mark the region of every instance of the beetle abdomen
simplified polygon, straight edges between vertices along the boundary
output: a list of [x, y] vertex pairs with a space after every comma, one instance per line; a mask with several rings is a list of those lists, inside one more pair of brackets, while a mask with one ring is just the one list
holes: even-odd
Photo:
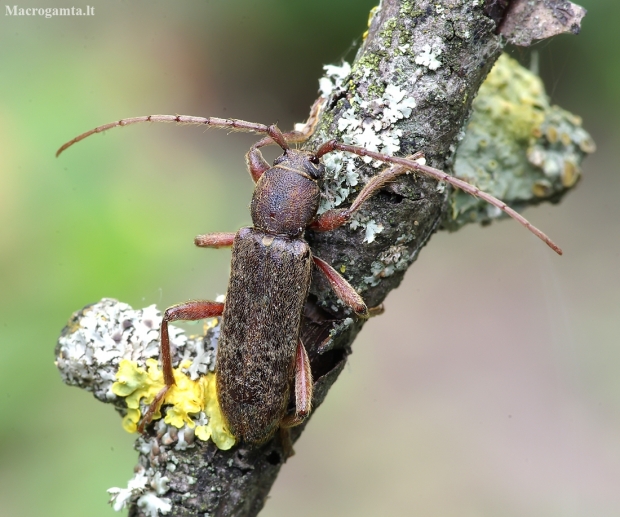
[[216, 367], [218, 400], [231, 432], [239, 439], [251, 443], [261, 443], [270, 438], [277, 429], [288, 405], [294, 373], [294, 364], [301, 317], [311, 279], [311, 253], [308, 244], [302, 240], [274, 236], [251, 228], [242, 228], [236, 235], [232, 250], [231, 271], [217, 355]]

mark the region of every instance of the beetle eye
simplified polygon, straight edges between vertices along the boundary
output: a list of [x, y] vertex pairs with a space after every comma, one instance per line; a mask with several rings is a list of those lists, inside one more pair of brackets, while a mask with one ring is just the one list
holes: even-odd
[[312, 155], [309, 159], [313, 164], [318, 165], [320, 163], [320, 159], [315, 155]]
[[322, 179], [324, 175], [324, 166], [320, 163], [316, 165], [310, 160], [306, 163], [305, 170], [313, 179], [318, 180]]

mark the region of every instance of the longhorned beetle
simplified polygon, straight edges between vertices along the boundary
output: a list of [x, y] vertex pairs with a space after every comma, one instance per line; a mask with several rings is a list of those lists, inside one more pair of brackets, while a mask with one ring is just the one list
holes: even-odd
[[[309, 136], [303, 132], [282, 133], [275, 125], [268, 126], [239, 120], [185, 116], [155, 115], [125, 119], [104, 125], [82, 134], [62, 146], [57, 154], [90, 135], [116, 127], [142, 122], [174, 122], [253, 132], [265, 135], [246, 155], [249, 172], [256, 184], [251, 203], [252, 227], [241, 228], [237, 233], [216, 233], [197, 236], [194, 242], [197, 246], [214, 248], [232, 246], [231, 274], [225, 302], [190, 301], [170, 307], [164, 313], [160, 334], [162, 367], [166, 386], [157, 396], [141, 422], [140, 429], [151, 420], [174, 381], [167, 323], [178, 320], [197, 320], [222, 315], [222, 324], [216, 360], [217, 394], [219, 403], [230, 430], [236, 438], [250, 444], [262, 444], [279, 429], [299, 425], [311, 411], [312, 379], [308, 357], [299, 335], [303, 308], [308, 294], [313, 264], [325, 275], [338, 297], [360, 317], [368, 317], [369, 311], [362, 299], [349, 283], [328, 264], [314, 255], [303, 237], [305, 230], [328, 231], [345, 224], [367, 199], [395, 178], [410, 171], [417, 171], [446, 182], [499, 208], [522, 224], [560, 254], [561, 250], [548, 237], [500, 200], [459, 179], [424, 164], [421, 153], [405, 158], [391, 156], [331, 140], [312, 152], [293, 149], [289, 144], [305, 140]], [[320, 158], [336, 149], [387, 163], [392, 165], [370, 180], [359, 193], [349, 208], [333, 209], [317, 215], [324, 170]], [[262, 157], [260, 147], [275, 143], [284, 151], [270, 166]], [[295, 414], [285, 414], [292, 389], [295, 395]], [[307, 126], [311, 132], [314, 121]]]

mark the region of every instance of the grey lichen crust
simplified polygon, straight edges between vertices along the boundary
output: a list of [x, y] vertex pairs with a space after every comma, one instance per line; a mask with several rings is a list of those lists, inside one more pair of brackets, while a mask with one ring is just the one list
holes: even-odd
[[[480, 187], [521, 206], [555, 199], [578, 180], [580, 159], [594, 147], [575, 117], [548, 105], [541, 86], [515, 66], [512, 73], [532, 86], [528, 94], [537, 123], [524, 129], [518, 117], [521, 112], [508, 104], [523, 101], [510, 87], [510, 81], [483, 90], [474, 104], [472, 120], [465, 129], [477, 91], [501, 52], [501, 38], [495, 34], [496, 23], [486, 15], [484, 2], [477, 0], [384, 0], [374, 12], [367, 37], [354, 62], [327, 67], [320, 86], [325, 102], [315, 134], [303, 147], [311, 149], [332, 138], [401, 157], [423, 150], [427, 164], [447, 171], [453, 164], [456, 174], [480, 183]], [[259, 512], [286, 457], [279, 436], [259, 448], [249, 449], [242, 444], [222, 451], [212, 443], [195, 439], [191, 428], [174, 429], [159, 421], [135, 442], [140, 458], [135, 475], [126, 488], [112, 489], [116, 509], [128, 503], [131, 516], [176, 515], [254, 516]], [[478, 201], [456, 192], [421, 174], [412, 174], [392, 183], [366, 203], [350, 224], [328, 233], [305, 232], [314, 252], [344, 275], [371, 308], [380, 304], [391, 289], [395, 288], [433, 232], [441, 226], [455, 229], [470, 221], [485, 221], [496, 214]], [[136, 312], [124, 304], [107, 300], [78, 312], [65, 329], [57, 348], [57, 363], [66, 382], [92, 391], [99, 400], [112, 403], [124, 414], [124, 404], [111, 390], [121, 359], [128, 358], [143, 366], [148, 358], [157, 357], [160, 316], [153, 307]], [[352, 342], [364, 322], [350, 316], [320, 274], [314, 277], [300, 335], [307, 349], [315, 381], [313, 407], [318, 407], [345, 364]], [[340, 153], [325, 156], [328, 178], [324, 186], [322, 209], [348, 206], [365, 183], [382, 169], [382, 164]], [[206, 338], [186, 338], [181, 331], [173, 330], [173, 364], [190, 359], [192, 379], [213, 368], [218, 326], [210, 328]], [[292, 430], [293, 441], [303, 432], [304, 425]], [[496, 175], [499, 169], [510, 171], [506, 176]]]
[[[540, 78], [504, 54], [498, 60], [474, 100], [472, 114], [456, 152], [452, 174], [475, 185], [517, 209], [547, 200], [555, 202], [578, 182], [581, 175], [581, 163], [584, 157], [595, 150], [594, 142], [582, 127], [580, 118], [550, 104]], [[470, 222], [486, 223], [505, 214], [488, 203], [457, 190], [451, 195], [450, 208], [442, 225], [453, 231]]]
[[[61, 334], [55, 351], [56, 363], [64, 383], [93, 392], [94, 397], [103, 402], [116, 404], [124, 412], [125, 404], [111, 390], [111, 385], [115, 382], [120, 360], [124, 358], [133, 360], [144, 366], [146, 359], [159, 356], [159, 329], [161, 322], [161, 315], [154, 305], [140, 310], [134, 310], [128, 305], [112, 299], [105, 299], [74, 313]], [[187, 338], [179, 328], [172, 328], [171, 339], [175, 346], [182, 347], [187, 343]]]

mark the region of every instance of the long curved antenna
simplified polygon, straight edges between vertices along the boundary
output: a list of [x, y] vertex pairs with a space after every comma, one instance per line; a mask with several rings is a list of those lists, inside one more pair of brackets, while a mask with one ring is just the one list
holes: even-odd
[[[266, 134], [274, 141], [280, 145], [286, 145], [286, 140], [281, 137], [281, 133], [275, 125], [269, 126], [261, 124], [234, 119], [226, 119], [211, 117], [199, 117], [179, 115], [149, 115], [124, 119], [99, 126], [77, 136], [60, 147], [56, 154], [57, 157], [68, 148], [74, 144], [96, 133], [100, 133], [116, 127], [129, 125], [146, 122], [175, 122], [180, 124], [197, 125], [204, 125], [218, 128], [229, 129], [235, 131], [243, 131]], [[288, 146], [282, 148], [285, 150]]]
[[471, 195], [479, 198], [498, 208], [524, 226], [531, 232], [542, 240], [558, 254], [562, 255], [562, 250], [544, 233], [536, 227], [532, 225], [529, 221], [502, 201], [463, 180], [450, 175], [442, 171], [409, 159], [387, 155], [359, 147], [341, 143], [335, 140], [331, 140], [321, 145], [315, 155], [317, 159], [330, 152], [337, 150], [351, 153], [362, 157], [366, 156], [380, 161], [404, 166], [411, 170], [420, 172], [456, 187]]

